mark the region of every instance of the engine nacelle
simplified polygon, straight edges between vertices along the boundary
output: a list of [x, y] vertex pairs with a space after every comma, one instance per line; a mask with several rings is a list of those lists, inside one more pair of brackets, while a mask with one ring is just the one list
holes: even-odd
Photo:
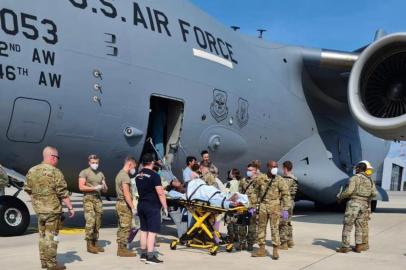
[[389, 140], [406, 140], [406, 33], [398, 33], [383, 37], [364, 50], [354, 65], [351, 72], [348, 90], [348, 99], [351, 112], [354, 117], [360, 126], [370, 133], [378, 137]]

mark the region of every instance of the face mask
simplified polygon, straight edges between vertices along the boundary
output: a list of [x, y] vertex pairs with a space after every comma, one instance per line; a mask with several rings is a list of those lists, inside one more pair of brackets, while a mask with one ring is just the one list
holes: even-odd
[[278, 168], [272, 168], [271, 171], [272, 176], [273, 175], [277, 175], [278, 171]]
[[365, 173], [367, 176], [371, 176], [373, 174], [373, 170], [371, 169], [367, 169], [365, 172]]
[[355, 175], [357, 173], [355, 168], [354, 170], [353, 168], [353, 175]]
[[253, 176], [253, 172], [251, 171], [247, 171], [247, 174], [246, 172], [247, 177], [252, 178]]
[[132, 175], [134, 175], [136, 172], [135, 168], [131, 168], [133, 169], [130, 169], [129, 173]]
[[99, 165], [100, 164], [90, 164], [91, 169], [95, 171], [98, 169]]

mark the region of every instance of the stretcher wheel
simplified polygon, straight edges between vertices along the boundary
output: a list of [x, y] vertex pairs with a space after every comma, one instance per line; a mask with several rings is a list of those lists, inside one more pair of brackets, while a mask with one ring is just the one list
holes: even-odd
[[217, 252], [219, 248], [218, 246], [215, 246], [210, 249], [210, 253], [212, 256], [216, 256], [217, 254]]
[[227, 244], [226, 247], [225, 246], [227, 252], [232, 252], [234, 247], [234, 245], [232, 244]]
[[170, 244], [170, 249], [172, 250], [176, 250], [178, 241], [177, 240], [173, 240]]

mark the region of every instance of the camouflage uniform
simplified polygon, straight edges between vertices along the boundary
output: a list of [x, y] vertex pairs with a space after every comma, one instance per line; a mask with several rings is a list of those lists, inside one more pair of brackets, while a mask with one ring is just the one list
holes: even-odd
[[126, 184], [130, 185], [131, 181], [128, 173], [123, 170], [121, 170], [115, 178], [117, 196], [116, 209], [118, 217], [118, 221], [117, 242], [120, 247], [126, 247], [128, 240], [129, 234], [132, 227], [132, 222], [133, 218], [131, 208], [127, 204], [124, 198], [123, 190], [122, 188], [122, 184]]
[[[249, 225], [239, 225], [238, 231], [240, 243], [245, 244], [246, 242], [249, 246], [255, 244], [257, 236], [256, 219], [256, 214], [251, 217], [249, 221]], [[248, 196], [250, 207], [255, 207], [258, 200], [257, 193], [257, 178], [253, 179], [244, 179], [240, 180], [239, 192]]]
[[367, 229], [366, 224], [368, 223], [369, 209], [369, 200], [376, 196], [377, 192], [375, 185], [372, 179], [368, 177], [363, 173], [359, 173], [350, 178], [348, 185], [344, 191], [339, 196], [339, 200], [350, 199], [347, 203], [344, 216], [342, 236], [342, 248], [350, 248], [350, 236], [352, 229], [355, 223], [355, 241], [357, 245], [361, 245], [366, 240], [363, 240], [363, 234], [367, 234], [367, 232], [363, 232], [363, 227]]
[[9, 181], [8, 177], [6, 173], [0, 164], [0, 196], [4, 196], [5, 194], [5, 187], [8, 185]]
[[280, 244], [279, 225], [281, 212], [281, 208], [287, 211], [290, 207], [290, 200], [289, 189], [286, 183], [282, 177], [278, 175], [270, 179], [265, 175], [261, 175], [258, 179], [258, 200], [264, 199], [259, 202], [258, 233], [258, 245], [265, 245], [266, 241], [266, 228], [269, 219], [270, 221], [271, 233], [273, 246], [279, 246]]
[[295, 197], [297, 192], [298, 186], [298, 182], [296, 177], [292, 175], [288, 175], [290, 176], [284, 176], [283, 178], [288, 186], [290, 195], [290, 206], [288, 210], [289, 216], [287, 221], [282, 220], [281, 219], [279, 227], [281, 243], [286, 243], [290, 241], [293, 241], [293, 228], [291, 223], [295, 202]]
[[365, 250], [368, 250], [369, 248], [369, 222], [372, 209], [371, 208], [371, 201], [369, 201], [368, 209], [367, 214], [364, 219], [361, 226], [362, 230], [362, 243], [365, 244]]
[[[101, 225], [103, 208], [102, 210], [103, 203], [102, 203], [100, 191], [93, 191], [84, 193], [83, 202], [85, 221], [86, 219], [85, 232], [85, 240], [90, 241], [97, 241], [99, 237], [99, 232]], [[102, 185], [105, 178], [102, 172], [92, 170], [90, 167], [81, 171], [78, 178], [82, 178], [86, 179], [85, 185], [88, 187], [95, 187], [99, 185]]]
[[39, 242], [40, 258], [42, 265], [52, 268], [57, 266], [56, 260], [58, 240], [59, 228], [61, 220], [62, 208], [62, 199], [68, 197], [69, 195], [66, 182], [62, 173], [59, 169], [47, 164], [40, 164], [30, 169], [27, 174], [24, 189], [31, 197], [33, 207], [38, 219]]

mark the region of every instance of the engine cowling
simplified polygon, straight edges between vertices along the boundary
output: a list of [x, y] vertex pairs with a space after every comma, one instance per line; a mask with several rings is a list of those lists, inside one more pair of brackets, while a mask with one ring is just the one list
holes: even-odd
[[360, 126], [370, 133], [378, 137], [389, 140], [406, 140], [406, 33], [398, 33], [386, 36], [372, 44], [362, 52], [352, 69], [349, 82], [348, 93], [348, 99], [351, 112], [354, 117]]

